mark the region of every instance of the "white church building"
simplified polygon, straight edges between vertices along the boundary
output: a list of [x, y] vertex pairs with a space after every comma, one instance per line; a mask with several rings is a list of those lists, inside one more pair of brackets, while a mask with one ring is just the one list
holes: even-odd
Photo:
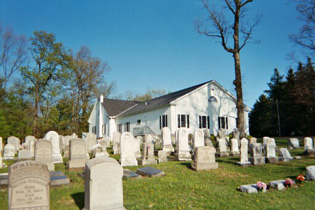
[[[191, 134], [195, 129], [199, 128], [203, 129], [216, 136], [220, 128], [224, 129], [230, 134], [237, 125], [237, 120], [236, 97], [215, 81], [211, 81], [181, 90], [144, 102], [119, 100], [113, 99], [107, 99], [102, 96], [96, 101], [88, 121], [89, 123], [89, 132], [94, 133], [99, 137], [112, 137], [115, 131], [123, 132], [127, 131], [133, 133], [135, 136], [149, 133], [157, 135], [161, 135], [161, 128], [166, 127], [170, 129], [173, 135], [178, 128], [184, 127], [188, 129]], [[245, 132], [249, 135], [249, 126], [248, 115], [250, 108], [245, 105]]]

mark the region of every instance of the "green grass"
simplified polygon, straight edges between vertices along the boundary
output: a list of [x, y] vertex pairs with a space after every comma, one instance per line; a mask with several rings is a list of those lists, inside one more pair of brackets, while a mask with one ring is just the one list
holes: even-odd
[[[255, 183], [260, 180], [266, 182], [274, 180], [283, 179], [289, 177], [293, 179], [300, 173], [305, 174], [305, 167], [311, 165], [315, 165], [315, 158], [305, 158], [288, 162], [281, 162], [277, 164], [267, 164], [259, 166], [252, 166], [244, 168], [234, 165], [238, 161], [238, 157], [216, 158], [216, 160], [219, 164], [219, 168], [215, 170], [195, 172], [190, 167], [190, 162], [171, 161], [167, 163], [158, 164], [153, 166], [164, 171], [166, 175], [162, 177], [146, 178], [135, 180], [123, 180], [124, 200], [124, 205], [126, 209], [315, 209], [315, 182], [305, 182], [303, 187], [293, 188], [288, 190], [282, 191], [271, 190], [266, 193], [252, 194], [241, 193], [237, 189], [240, 185]], [[56, 164], [56, 170], [61, 170], [72, 180], [70, 185], [51, 189], [51, 209], [82, 209], [84, 206], [84, 181], [77, 175], [78, 171], [67, 171], [64, 164]], [[3, 188], [0, 192], [0, 209], [7, 209], [7, 190]], [[290, 150], [292, 155], [301, 155], [303, 149]], [[282, 143], [286, 145], [286, 140], [277, 140], [277, 145], [282, 147]], [[125, 167], [134, 171], [143, 165], [137, 167]], [[0, 172], [6, 172], [8, 169], [0, 169]], [[120, 156], [115, 156], [116, 160]]]

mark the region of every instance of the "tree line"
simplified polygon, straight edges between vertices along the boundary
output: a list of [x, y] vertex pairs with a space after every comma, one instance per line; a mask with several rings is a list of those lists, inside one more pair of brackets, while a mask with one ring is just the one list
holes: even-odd
[[280, 74], [276, 68], [268, 84], [269, 89], [264, 91], [266, 93], [261, 95], [254, 105], [253, 109], [250, 114], [250, 134], [256, 136], [297, 136], [314, 135], [315, 115], [315, 75], [314, 66], [312, 63], [311, 58], [308, 58], [306, 65], [300, 62], [296, 70], [289, 69], [286, 76]]
[[1, 30], [0, 47], [1, 58], [0, 64], [0, 136], [5, 138], [12, 135], [23, 137], [30, 135], [40, 138], [49, 130], [55, 130], [59, 133], [66, 135], [74, 132], [78, 134], [88, 130], [88, 118], [93, 104], [90, 102], [102, 93], [106, 98], [112, 91], [114, 87], [114, 83], [107, 83], [105, 77], [106, 72], [110, 70], [109, 64], [96, 57], [93, 57], [89, 48], [85, 46], [81, 47], [78, 52], [74, 53], [71, 49], [67, 49], [61, 42], [57, 42], [56, 38], [54, 34], [36, 30], [30, 39], [15, 34], [12, 29]]

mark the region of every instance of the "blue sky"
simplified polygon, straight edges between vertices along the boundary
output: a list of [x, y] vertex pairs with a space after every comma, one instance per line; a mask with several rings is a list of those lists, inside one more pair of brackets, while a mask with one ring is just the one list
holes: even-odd
[[[87, 46], [92, 50], [92, 55], [108, 62], [112, 69], [106, 76], [107, 81], [116, 83], [116, 89], [113, 95], [124, 95], [125, 91], [131, 91], [137, 93], [144, 93], [148, 88], [175, 91], [214, 79], [234, 94], [234, 88], [232, 83], [234, 79], [234, 65], [232, 55], [224, 51], [220, 44], [213, 39], [197, 34], [193, 22], [197, 18], [206, 18], [206, 11], [197, 0], [95, 0], [91, 1], [73, 0], [57, 0], [51, 1], [29, 0], [0, 0], [0, 20], [2, 25], [12, 27], [17, 34], [23, 34], [30, 37], [35, 30], [42, 30], [55, 34], [58, 41], [63, 42], [66, 47], [72, 49], [76, 52], [83, 45]], [[262, 18], [254, 33], [254, 37], [260, 40], [260, 44], [249, 44], [241, 51], [241, 63], [243, 78], [243, 89], [245, 103], [251, 107], [267, 87], [274, 68], [278, 68], [281, 74], [286, 74], [290, 66], [296, 68], [297, 64], [287, 59], [287, 54], [298, 49], [289, 41], [288, 34], [297, 33], [301, 24], [297, 19], [298, 14], [293, 3], [288, 0], [256, 0], [250, 5], [248, 17], [252, 17], [256, 14], [261, 14]], [[303, 62], [307, 58], [301, 57]]]

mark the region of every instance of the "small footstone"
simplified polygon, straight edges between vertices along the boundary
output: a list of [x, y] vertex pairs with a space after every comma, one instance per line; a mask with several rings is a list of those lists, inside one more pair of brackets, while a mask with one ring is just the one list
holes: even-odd
[[1, 173], [0, 176], [0, 187], [7, 187], [8, 185], [8, 173]]
[[70, 180], [65, 176], [63, 172], [59, 171], [53, 171], [55, 172], [50, 172], [50, 184], [52, 187], [57, 186], [65, 185], [70, 184]]
[[[252, 193], [258, 193], [258, 186], [257, 188], [256, 184], [252, 184], [248, 185], [244, 185], [240, 186], [240, 190], [241, 192]], [[264, 188], [262, 192], [264, 193], [266, 192], [266, 188]]]
[[302, 159], [302, 156], [294, 156], [293, 159], [296, 160]]
[[139, 175], [151, 177], [162, 176], [166, 174], [162, 171], [158, 169], [150, 167], [145, 167], [143, 168], [139, 168], [136, 173], [141, 174]]
[[251, 165], [251, 162], [237, 162], [236, 165], [238, 165], [242, 167], [246, 167]]
[[140, 179], [141, 177], [140, 175], [128, 169], [124, 169], [123, 172], [123, 179]]
[[309, 166], [307, 167], [306, 168], [306, 180], [315, 181], [315, 166]]
[[285, 188], [284, 184], [285, 180], [277, 180], [275, 181], [270, 181], [269, 184], [270, 187], [278, 190], [284, 190]]

